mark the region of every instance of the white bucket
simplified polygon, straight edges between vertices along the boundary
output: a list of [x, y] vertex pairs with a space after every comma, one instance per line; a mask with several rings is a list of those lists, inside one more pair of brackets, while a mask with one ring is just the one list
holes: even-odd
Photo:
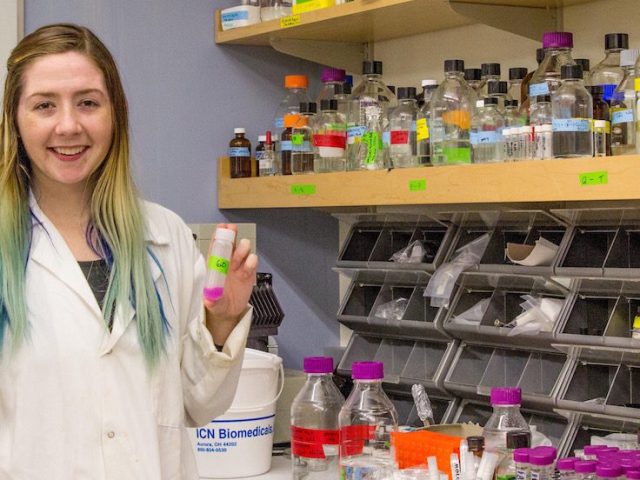
[[282, 359], [276, 355], [246, 348], [237, 390], [231, 406], [227, 412], [203, 427], [191, 430], [191, 437], [193, 442], [199, 474], [201, 478], [233, 478], [260, 475], [270, 470], [272, 450], [276, 401], [281, 394], [284, 381]]

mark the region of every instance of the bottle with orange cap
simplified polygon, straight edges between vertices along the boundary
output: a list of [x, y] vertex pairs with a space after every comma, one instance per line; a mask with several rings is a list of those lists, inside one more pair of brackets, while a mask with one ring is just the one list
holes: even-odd
[[286, 90], [286, 94], [280, 104], [275, 116], [275, 127], [278, 132], [285, 128], [284, 123], [284, 116], [287, 114], [295, 114], [299, 113], [299, 105], [303, 102], [309, 102], [308, 91], [308, 77], [305, 75], [285, 75], [284, 84]]

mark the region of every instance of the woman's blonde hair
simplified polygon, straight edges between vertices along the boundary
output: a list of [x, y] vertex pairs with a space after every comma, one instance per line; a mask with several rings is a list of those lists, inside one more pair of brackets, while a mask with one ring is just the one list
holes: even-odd
[[21, 142], [17, 126], [16, 114], [23, 86], [24, 73], [34, 61], [46, 55], [66, 53], [72, 51], [82, 53], [96, 65], [102, 72], [112, 108], [113, 136], [111, 145], [106, 157], [89, 179], [91, 219], [87, 234], [88, 243], [111, 265], [111, 277], [102, 308], [106, 326], [112, 316], [117, 302], [131, 302], [135, 307], [139, 342], [149, 365], [153, 367], [164, 350], [168, 325], [161, 302], [150, 273], [149, 261], [155, 261], [155, 257], [146, 247], [144, 236], [144, 222], [129, 165], [128, 113], [127, 102], [115, 61], [105, 45], [87, 28], [71, 24], [56, 24], [42, 27], [27, 36], [14, 48], [7, 62], [7, 74], [4, 91], [2, 119], [0, 123], [0, 346], [8, 329], [11, 334], [12, 344], [15, 348], [28, 336], [27, 303], [25, 296], [25, 274], [31, 241], [32, 225], [35, 219], [29, 209], [30, 161]]

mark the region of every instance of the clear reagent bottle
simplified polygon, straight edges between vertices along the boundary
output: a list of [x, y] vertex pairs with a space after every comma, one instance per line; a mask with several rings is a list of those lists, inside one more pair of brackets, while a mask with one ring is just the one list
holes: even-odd
[[[500, 162], [504, 160], [503, 156], [504, 152], [502, 132], [504, 127], [504, 118], [498, 109], [498, 98], [494, 97], [487, 97], [482, 101], [478, 101], [476, 112], [473, 118], [471, 135], [470, 137], [473, 150], [473, 163], [480, 163]], [[478, 105], [482, 102], [483, 106]]]
[[515, 450], [525, 448], [529, 448], [531, 445], [531, 434], [527, 431], [519, 431], [508, 431], [506, 438], [506, 448], [503, 452], [503, 456], [502, 461], [497, 465], [495, 479], [498, 480], [516, 480], [516, 475], [517, 477], [514, 455]]
[[483, 435], [485, 439], [485, 450], [491, 449], [498, 450], [506, 448], [506, 433], [513, 430], [530, 431], [529, 426], [520, 411], [520, 406], [522, 394], [520, 387], [496, 387], [491, 389], [490, 395], [493, 412], [483, 428]]
[[333, 380], [333, 359], [329, 357], [305, 357], [303, 363], [303, 368], [307, 376], [307, 380], [292, 402], [291, 409], [291, 450], [294, 479], [321, 480], [327, 478], [338, 478], [339, 466], [339, 428], [338, 417], [345, 400]]
[[335, 95], [335, 89], [337, 85], [341, 85], [345, 82], [346, 70], [328, 67], [324, 67], [321, 73], [321, 81], [323, 85], [317, 97], [317, 104], [320, 104], [323, 99], [333, 99]]
[[527, 68], [521, 67], [509, 68], [508, 98], [509, 99], [518, 101], [519, 105], [523, 101], [522, 90], [522, 84], [524, 80], [528, 73]]
[[639, 51], [637, 49], [623, 50], [620, 56], [621, 60], [620, 64], [624, 73], [623, 79], [617, 87], [611, 100], [611, 106], [610, 110], [611, 120], [611, 147], [613, 155], [636, 154], [636, 131], [637, 113], [634, 108], [636, 101], [635, 83], [636, 79], [635, 68], [635, 64], [637, 60]]
[[605, 58], [591, 70], [591, 84], [603, 86], [604, 92], [604, 100], [610, 103], [615, 89], [623, 79], [624, 73], [621, 67], [620, 60], [621, 51], [628, 48], [628, 34], [624, 33], [610, 33], [605, 35]]
[[321, 173], [341, 171], [345, 171], [346, 167], [346, 118], [342, 114], [338, 112], [338, 101], [335, 99], [325, 99], [320, 102], [321, 109], [321, 113], [316, 122], [313, 137], [314, 150], [315, 154], [314, 167], [316, 173]]
[[544, 58], [534, 73], [529, 84], [529, 101], [532, 106], [535, 102], [537, 97], [543, 95], [551, 95], [560, 87], [561, 81], [561, 67], [565, 65], [574, 65], [571, 53], [573, 46], [573, 37], [572, 33], [566, 32], [545, 32], [543, 38]]
[[396, 168], [414, 167], [418, 165], [416, 135], [417, 103], [415, 99], [416, 91], [415, 87], [400, 87], [397, 91], [398, 106], [389, 113], [389, 154], [392, 166]]
[[478, 68], [469, 68], [464, 70], [464, 78], [472, 89], [478, 94], [483, 85], [482, 76], [482, 70]]
[[218, 226], [215, 231], [213, 242], [211, 244], [207, 261], [207, 272], [203, 294], [205, 299], [212, 302], [219, 300], [223, 295], [231, 258], [236, 235], [236, 231]]

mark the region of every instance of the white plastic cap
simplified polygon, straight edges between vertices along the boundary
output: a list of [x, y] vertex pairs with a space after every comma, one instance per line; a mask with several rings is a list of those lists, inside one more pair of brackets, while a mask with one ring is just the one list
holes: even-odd
[[424, 79], [421, 81], [421, 85], [422, 87], [431, 86], [435, 86], [437, 85], [437, 81], [432, 79]]
[[622, 51], [620, 55], [620, 67], [630, 66], [634, 66], [639, 55], [639, 49], [627, 49]]
[[484, 107], [484, 100], [477, 100], [476, 103], [476, 108], [480, 108]]
[[224, 240], [228, 241], [232, 243], [235, 241], [236, 232], [230, 229], [219, 227], [217, 227], [214, 236], [215, 239], [220, 240]]
[[241, 128], [237, 127], [235, 128], [234, 129], [234, 134], [245, 134], [246, 132], [245, 128]]
[[266, 135], [259, 135], [258, 137], [258, 141], [261, 142], [266, 142]]

